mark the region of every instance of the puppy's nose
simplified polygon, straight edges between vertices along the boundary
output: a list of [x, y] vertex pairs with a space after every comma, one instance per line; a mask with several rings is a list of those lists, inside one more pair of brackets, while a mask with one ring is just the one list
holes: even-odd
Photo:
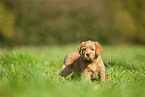
[[87, 53], [85, 54], [88, 56], [91, 54]]

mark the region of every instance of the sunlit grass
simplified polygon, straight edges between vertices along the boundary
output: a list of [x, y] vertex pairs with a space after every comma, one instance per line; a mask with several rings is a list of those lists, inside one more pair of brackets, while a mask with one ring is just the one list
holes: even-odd
[[90, 85], [88, 81], [84, 78], [76, 80], [72, 80], [68, 77], [64, 79], [57, 76], [61, 68], [64, 58], [66, 54], [72, 51], [77, 51], [77, 45], [68, 45], [70, 46], [42, 47], [19, 47], [8, 49], [1, 48], [0, 51], [0, 97], [97, 97], [145, 97], [145, 90], [144, 92], [145, 85], [145, 55], [144, 51], [145, 47], [143, 46], [119, 46], [121, 47], [103, 46], [104, 50], [101, 55], [103, 59], [104, 63], [106, 67], [106, 83], [100, 83], [96, 81]]

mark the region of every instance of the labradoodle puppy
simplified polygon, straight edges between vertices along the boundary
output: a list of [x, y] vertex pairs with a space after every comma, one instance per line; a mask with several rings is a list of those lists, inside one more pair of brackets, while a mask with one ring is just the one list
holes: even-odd
[[93, 78], [97, 75], [98, 75], [101, 81], [105, 82], [105, 67], [102, 59], [100, 55], [101, 52], [102, 54], [103, 48], [98, 42], [94, 42], [89, 40], [90, 41], [82, 42], [78, 48], [78, 52], [72, 52], [66, 55], [65, 60], [64, 58], [64, 63], [61, 70], [59, 74], [60, 76], [65, 77], [71, 73], [71, 72], [75, 73], [72, 75], [80, 77], [82, 75], [86, 77], [86, 79], [87, 77], [89, 81], [91, 84], [91, 80], [92, 76]]

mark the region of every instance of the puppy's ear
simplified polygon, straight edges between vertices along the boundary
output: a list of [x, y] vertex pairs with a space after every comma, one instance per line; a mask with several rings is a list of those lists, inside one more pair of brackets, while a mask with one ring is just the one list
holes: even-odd
[[79, 45], [78, 50], [79, 54], [82, 55], [82, 48], [85, 43], [86, 42], [83, 42]]
[[102, 52], [103, 51], [103, 47], [97, 42], [95, 42], [96, 48], [96, 55], [100, 55]]

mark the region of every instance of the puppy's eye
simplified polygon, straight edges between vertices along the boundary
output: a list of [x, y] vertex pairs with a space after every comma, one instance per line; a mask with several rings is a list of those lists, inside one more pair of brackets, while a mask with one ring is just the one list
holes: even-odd
[[83, 49], [86, 50], [86, 48]]
[[95, 49], [90, 49], [93, 51]]

